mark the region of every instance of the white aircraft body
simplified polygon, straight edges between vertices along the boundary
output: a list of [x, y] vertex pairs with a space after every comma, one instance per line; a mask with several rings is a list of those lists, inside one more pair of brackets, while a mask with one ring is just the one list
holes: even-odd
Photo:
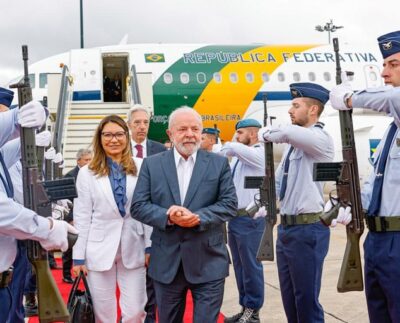
[[[41, 100], [47, 93], [47, 81], [49, 74], [57, 74], [61, 72], [60, 63], [68, 66], [73, 82], [71, 86], [71, 103], [80, 109], [86, 109], [90, 115], [98, 120], [104, 112], [95, 112], [103, 105], [108, 107], [107, 113], [113, 113], [114, 107], [129, 106], [138, 101], [138, 92], [143, 104], [151, 107], [153, 114], [149, 135], [153, 139], [163, 141], [167, 139], [165, 132], [169, 115], [174, 108], [184, 105], [191, 106], [202, 115], [204, 126], [209, 127], [216, 125], [221, 131], [221, 139], [226, 142], [233, 139], [235, 123], [242, 118], [251, 117], [263, 122], [263, 98], [266, 94], [268, 101], [268, 114], [275, 117], [274, 124], [290, 123], [288, 112], [291, 104], [289, 84], [296, 82], [315, 82], [329, 89], [335, 85], [335, 66], [333, 48], [329, 45], [278, 45], [256, 44], [243, 45], [138, 44], [134, 45], [122, 45], [85, 49], [76, 49], [33, 63], [29, 68], [34, 98]], [[363, 182], [371, 170], [370, 157], [392, 118], [364, 109], [354, 111], [354, 125], [360, 176]], [[342, 69], [354, 73], [350, 80], [355, 91], [370, 87], [378, 87], [383, 85], [380, 73], [382, 59], [378, 49], [359, 49], [346, 46], [342, 46], [340, 53]], [[337, 111], [333, 110], [328, 101], [321, 119], [334, 139], [336, 160], [342, 160], [340, 126]], [[104, 87], [105, 75], [113, 80], [115, 74], [119, 74], [122, 80], [122, 102], [109, 103]], [[274, 145], [276, 162], [280, 160], [284, 145]], [[135, 92], [134, 87], [137, 83], [139, 91]], [[81, 114], [79, 118], [89, 117]]]

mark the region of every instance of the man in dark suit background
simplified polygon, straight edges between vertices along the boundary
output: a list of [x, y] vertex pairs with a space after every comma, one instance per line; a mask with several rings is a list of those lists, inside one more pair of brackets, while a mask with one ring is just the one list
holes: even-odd
[[[80, 168], [84, 166], [89, 163], [92, 159], [92, 151], [89, 149], [79, 149], [76, 155], [77, 164], [72, 170], [67, 173], [64, 177], [73, 177], [76, 181]], [[71, 276], [72, 260], [72, 247], [62, 254], [63, 268], [63, 280], [64, 282], [72, 284], [73, 280]], [[73, 208], [71, 208], [68, 216], [63, 219], [73, 225]]]
[[114, 78], [110, 83], [109, 92], [109, 97], [111, 102], [122, 102], [122, 85], [120, 77], [121, 76], [117, 73], [115, 73]]
[[191, 289], [194, 305], [194, 322], [216, 322], [222, 304], [225, 279], [229, 272], [229, 258], [223, 235], [223, 224], [235, 216], [237, 211], [237, 199], [227, 158], [199, 149], [201, 140], [202, 124], [201, 116], [194, 110], [188, 107], [183, 107], [176, 110], [170, 115], [168, 133], [174, 149], [146, 158], [143, 162], [135, 191], [131, 208], [131, 213], [134, 218], [153, 227], [151, 254], [149, 273], [154, 282], [160, 323], [182, 322], [185, 306], [186, 291]]
[[127, 114], [127, 123], [129, 128], [131, 132], [131, 141], [133, 153], [134, 157], [143, 158], [153, 155], [166, 150], [165, 146], [159, 142], [147, 139], [149, 129], [150, 119], [150, 110], [142, 105], [136, 104], [131, 108]]
[[[149, 109], [140, 104], [136, 104], [127, 112], [127, 123], [131, 133], [131, 144], [134, 157], [143, 158], [153, 155], [166, 150], [166, 147], [161, 143], [148, 139], [147, 136], [149, 128], [150, 118], [150, 114]], [[145, 310], [147, 314], [145, 323], [156, 323], [156, 302], [154, 289], [152, 280], [146, 273], [146, 282], [147, 298], [148, 298]]]

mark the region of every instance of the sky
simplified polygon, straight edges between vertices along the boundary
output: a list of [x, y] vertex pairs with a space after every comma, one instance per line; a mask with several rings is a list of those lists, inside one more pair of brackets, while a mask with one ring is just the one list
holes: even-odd
[[[376, 45], [376, 38], [383, 34], [400, 29], [399, 19], [396, 15], [400, 8], [399, 0], [277, 0], [273, 2], [267, 0], [110, 0], [83, 0], [84, 40], [86, 48], [118, 44], [124, 35], [128, 34], [128, 43], [199, 43], [232, 44], [264, 43], [273, 44], [328, 44], [328, 33], [315, 31], [315, 25], [324, 25], [332, 20], [334, 25], [344, 27], [331, 35], [340, 38], [340, 43]], [[9, 80], [22, 73], [21, 45], [25, 44], [29, 45], [29, 58], [32, 63], [50, 56], [80, 47], [80, 0], [0, 0], [0, 85], [5, 85]]]

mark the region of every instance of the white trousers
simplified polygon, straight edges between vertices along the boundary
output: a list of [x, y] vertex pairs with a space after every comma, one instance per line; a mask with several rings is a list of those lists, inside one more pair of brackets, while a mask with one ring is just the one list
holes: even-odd
[[144, 266], [133, 269], [126, 269], [123, 264], [119, 247], [115, 261], [111, 269], [107, 271], [88, 271], [87, 279], [90, 291], [92, 297], [96, 323], [115, 323], [117, 319], [117, 310], [116, 287], [118, 285], [120, 292], [120, 297], [119, 301], [122, 315], [122, 323], [143, 323], [146, 316], [144, 309], [147, 301], [146, 288], [146, 271]]

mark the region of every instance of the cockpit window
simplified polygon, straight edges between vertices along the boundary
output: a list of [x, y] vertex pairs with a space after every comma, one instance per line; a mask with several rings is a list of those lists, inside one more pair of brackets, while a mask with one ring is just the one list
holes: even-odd
[[31, 88], [35, 88], [36, 81], [35, 78], [35, 74], [29, 74], [28, 77], [29, 75], [29, 79]]
[[48, 78], [48, 73], [40, 73], [39, 76], [39, 87], [42, 88], [47, 88]]

